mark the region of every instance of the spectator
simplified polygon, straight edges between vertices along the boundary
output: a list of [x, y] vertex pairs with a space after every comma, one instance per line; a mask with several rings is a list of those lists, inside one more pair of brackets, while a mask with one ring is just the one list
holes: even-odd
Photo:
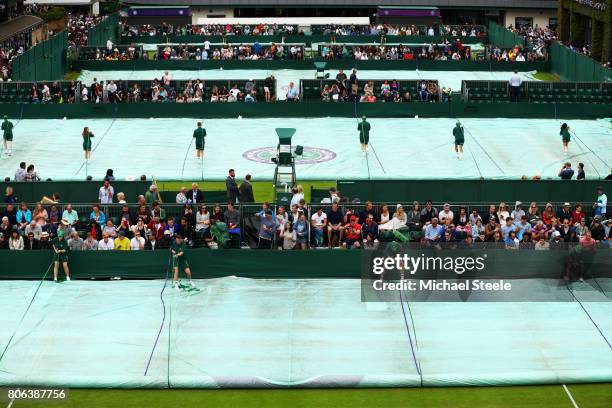
[[589, 229], [591, 233], [592, 238], [597, 242], [603, 241], [604, 240], [606, 236], [605, 229], [602, 223], [602, 219], [600, 215], [596, 215], [594, 218], [592, 223]]
[[569, 221], [568, 222], [572, 221], [572, 217], [571, 206], [569, 202], [565, 202], [562, 208], [558, 211], [557, 216], [557, 217], [561, 223], [565, 220]]
[[19, 207], [19, 209], [16, 214], [15, 224], [17, 225], [19, 229], [24, 229], [32, 220], [32, 216], [31, 212], [28, 208], [27, 204], [24, 202], [22, 202]]
[[24, 250], [24, 241], [22, 237], [17, 230], [12, 230], [11, 235], [9, 239], [9, 249], [12, 250]]
[[147, 233], [147, 239], [145, 240], [145, 244], [144, 249], [149, 251], [154, 250], [162, 249], [162, 245], [160, 245], [161, 241], [158, 241], [156, 236], [153, 232], [153, 231], [149, 230]]
[[[342, 223], [343, 219], [343, 215], [341, 210], [340, 210], [337, 202], [334, 202], [328, 212], [327, 217], [327, 227], [328, 247], [332, 249], [332, 246], [340, 246], [343, 241], [344, 228]], [[334, 245], [334, 242], [337, 242], [337, 245]], [[337, 241], [333, 239], [337, 237]]]
[[295, 248], [296, 243], [297, 239], [296, 235], [293, 230], [291, 222], [287, 222], [283, 228], [283, 232], [281, 237], [283, 241], [282, 246], [282, 250], [291, 250]]
[[323, 245], [324, 235], [324, 231], [327, 225], [327, 214], [324, 212], [322, 207], [318, 207], [317, 211], [311, 216], [311, 225], [313, 234], [313, 238], [315, 246], [320, 247]]
[[176, 195], [176, 200], [174, 201], [178, 204], [185, 204], [188, 200], [188, 199], [186, 195], [187, 191], [186, 187], [181, 187], [181, 188], [180, 192]]
[[585, 180], [586, 176], [585, 177], [584, 163], [580, 163], [582, 162], [578, 163], [578, 169], [577, 180]]
[[521, 89], [522, 79], [517, 70], [515, 70], [513, 75], [509, 78], [509, 86], [511, 102], [519, 102], [521, 98]]
[[31, 232], [36, 240], [40, 239], [40, 237], [43, 231], [42, 230], [41, 226], [37, 224], [33, 219], [30, 224], [29, 224], [24, 228], [24, 232], [26, 236], [27, 235]]
[[191, 191], [187, 194], [187, 198], [190, 199], [193, 204], [203, 203], [204, 201], [204, 196], [203, 192], [199, 189], [199, 187], [197, 183], [192, 183], [192, 187]]
[[196, 214], [196, 222], [195, 227], [196, 237], [201, 240], [203, 239], [206, 243], [211, 242], [212, 238], [210, 231], [210, 214], [208, 210], [206, 205], [200, 205], [197, 213]]
[[425, 240], [432, 242], [439, 241], [442, 237], [444, 233], [444, 227], [438, 224], [438, 218], [434, 217], [431, 221], [432, 222], [425, 227]]
[[229, 202], [227, 206], [227, 210], [223, 213], [223, 218], [227, 224], [228, 232], [236, 234], [240, 234], [240, 213], [234, 206], [233, 202]]
[[544, 234], [539, 234], [538, 236], [538, 240], [535, 244], [534, 246], [534, 250], [542, 251], [546, 251], [550, 250], [550, 245], [548, 241], [546, 241], [546, 238]]
[[114, 248], [115, 250], [124, 251], [129, 251], [131, 247], [129, 238], [126, 238], [126, 234], [125, 231], [119, 231], [117, 238], [114, 241]]
[[19, 167], [15, 173], [14, 180], [17, 182], [25, 181], [27, 172], [26, 169], [26, 162], [20, 162], [20, 163]]
[[286, 96], [286, 100], [289, 102], [295, 102], [299, 101], [299, 92], [297, 88], [294, 83], [295, 82], [290, 82], [287, 91]]
[[16, 204], [18, 200], [17, 199], [14, 195], [14, 192], [12, 187], [11, 186], [7, 186], [5, 190], [5, 196], [4, 203], [9, 204]]
[[296, 244], [295, 248], [298, 250], [302, 250], [307, 249], [309, 233], [309, 228], [310, 226], [303, 211], [301, 212], [298, 219], [294, 224], [293, 228], [296, 234]]
[[98, 198], [100, 204], [112, 204], [113, 201], [114, 191], [113, 187], [110, 185], [110, 181], [108, 180], [104, 180], [103, 185], [101, 188], [100, 186]]
[[454, 219], [454, 215], [453, 211], [450, 210], [450, 205], [446, 202], [443, 207], [443, 210], [439, 213], [438, 218], [440, 223], [445, 223], [447, 218], [448, 219], [452, 220]]
[[251, 175], [247, 174], [244, 181], [241, 184], [239, 188], [239, 201], [242, 203], [251, 203], [255, 202], [251, 180]]
[[137, 230], [133, 232], [134, 236], [131, 240], [130, 243], [130, 250], [134, 251], [143, 250], [145, 249], [145, 238], [141, 236], [141, 234], [139, 230]]
[[[388, 206], [389, 205], [384, 204], [382, 206], [381, 204], [380, 221], [378, 227], [379, 231], [392, 231], [393, 229], [393, 225], [392, 218], [389, 211]], [[419, 215], [419, 220], [420, 218], [420, 213]]]
[[102, 237], [103, 237], [98, 243], [98, 250], [103, 251], [113, 250], [115, 249], [114, 240], [110, 236], [108, 233], [102, 233]]
[[350, 249], [357, 249], [361, 248], [362, 236], [362, 228], [358, 221], [358, 217], [355, 215], [351, 215], [348, 223], [344, 227], [346, 238], [345, 237], [344, 247]]
[[151, 184], [148, 191], [145, 194], [145, 200], [146, 204], [151, 204], [156, 201], [157, 201], [159, 195], [158, 190], [156, 184]]
[[69, 224], [70, 225], [76, 228], [76, 224], [77, 225], [79, 221], [78, 214], [76, 210], [73, 210], [72, 204], [68, 203], [65, 210], [63, 211], [62, 215], [62, 219], [65, 219]]
[[396, 231], [404, 228], [407, 226], [408, 218], [408, 217], [404, 210], [403, 205], [397, 203], [396, 207], [396, 211], [393, 215], [392, 221], [393, 225], [393, 230]]
[[24, 240], [24, 250], [39, 250], [40, 248], [39, 239], [36, 239], [33, 232], [28, 232], [27, 234], [26, 232], [26, 237]]
[[260, 219], [259, 238], [258, 249], [271, 249], [273, 240], [275, 236], [276, 230], [276, 222], [274, 217], [270, 213], [266, 213], [264, 217]]
[[98, 250], [98, 242], [93, 238], [92, 234], [89, 230], [86, 234], [86, 237], [84, 241], [83, 240], [82, 250], [89, 250], [93, 251]]
[[574, 174], [574, 170], [571, 167], [571, 163], [568, 162], [567, 161], [559, 172], [558, 175], [562, 180], [571, 180]]
[[578, 224], [581, 220], [585, 219], [586, 215], [584, 211], [582, 209], [582, 205], [578, 203], [579, 204], [576, 204], [575, 208], [571, 215], [571, 221], [572, 225]]
[[512, 219], [517, 223], [521, 220], [524, 215], [525, 217], [525, 212], [522, 208], [522, 202], [520, 201], [516, 201], [515, 203], [515, 207], [511, 214]]
[[0, 232], [0, 250], [8, 250], [9, 248], [9, 244], [7, 240], [6, 241], [6, 236], [4, 233]]
[[79, 251], [83, 250], [84, 242], [84, 241], [80, 236], [79, 238], [78, 232], [73, 230], [70, 235], [70, 237], [67, 241], [68, 247], [70, 251]]
[[375, 220], [374, 214], [368, 214], [366, 219], [361, 228], [362, 230], [362, 235], [364, 246], [369, 247], [376, 247], [379, 241], [378, 238], [378, 226]]
[[595, 216], [599, 215], [603, 218], [605, 218], [606, 214], [607, 202], [607, 196], [604, 192], [603, 186], [598, 186], [597, 189], [597, 196], [598, 194], [596, 201], [593, 205], [594, 211]]
[[433, 218], [438, 216], [438, 211], [433, 205], [431, 200], [427, 200], [425, 206], [421, 212], [421, 223], [422, 225], [426, 225], [430, 223]]
[[226, 189], [227, 197], [229, 202], [236, 203], [238, 198], [239, 190], [237, 183], [235, 179], [235, 173], [234, 169], [230, 169], [228, 176], [226, 179]]

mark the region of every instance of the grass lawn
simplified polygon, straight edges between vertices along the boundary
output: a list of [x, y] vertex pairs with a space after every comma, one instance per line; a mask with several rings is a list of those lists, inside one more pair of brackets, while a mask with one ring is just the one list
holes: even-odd
[[[273, 201], [273, 181], [253, 181], [253, 189], [256, 202], [269, 202]], [[336, 181], [304, 181], [302, 182], [298, 180], [298, 184], [302, 184], [305, 196], [305, 201], [308, 203], [310, 199], [310, 191], [311, 187], [318, 189], [328, 189], [329, 187], [336, 186]], [[189, 189], [191, 185], [191, 181], [166, 182], [162, 181], [158, 181], [158, 184], [160, 191], [174, 191], [178, 193], [181, 187], [185, 186]], [[225, 181], [196, 181], [200, 189], [204, 191], [218, 190], [225, 191]]]
[[536, 74], [534, 74], [534, 78], [541, 81], [561, 81], [560, 77], [557, 75], [550, 72], [536, 72]]
[[[227, 407], [267, 407], [300, 408], [304, 407], [331, 408], [369, 408], [373, 407], [432, 408], [436, 407], [453, 408], [517, 408], [521, 407], [536, 408], [573, 408], [572, 403], [562, 386], [558, 385], [542, 386], [490, 387], [430, 388], [354, 389], [275, 390], [77, 390], [70, 390], [69, 400], [63, 403], [45, 403], [44, 406], [72, 408], [104, 408], [119, 407], [123, 408], [202, 407], [222, 408]], [[612, 384], [581, 384], [568, 386], [579, 408], [610, 408], [612, 399]], [[11, 408], [41, 407], [40, 402], [15, 401]]]

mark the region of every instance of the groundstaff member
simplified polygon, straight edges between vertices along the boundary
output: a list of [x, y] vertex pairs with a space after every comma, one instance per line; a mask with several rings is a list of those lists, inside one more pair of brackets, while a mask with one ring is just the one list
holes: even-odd
[[198, 122], [196, 128], [193, 133], [193, 138], [195, 138], [196, 146], [196, 158], [201, 159], [204, 157], [205, 140], [206, 134], [206, 130], [202, 126], [202, 122]]
[[195, 287], [192, 277], [189, 265], [185, 255], [186, 246], [182, 235], [179, 233], [175, 235], [175, 239], [171, 245], [172, 260], [173, 276], [173, 283], [172, 285], [176, 290], [181, 291], [181, 288], [179, 282], [179, 269], [183, 270], [188, 280], [191, 287]]
[[68, 247], [67, 242], [64, 238], [64, 230], [58, 230], [57, 237], [52, 240], [52, 245], [54, 252], [53, 263], [54, 261], [54, 281], [57, 282], [58, 280], [59, 266], [61, 262], [66, 277], [66, 281], [71, 281], [70, 276], [68, 264], [68, 258], [67, 253]]
[[465, 139], [464, 136], [464, 129], [462, 125], [458, 119], [453, 130], [453, 134], [455, 141], [454, 143], [455, 147], [455, 152], [458, 159], [461, 160], [463, 153], [463, 147]]
[[361, 146], [362, 154], [365, 156], [367, 152], [369, 141], [369, 134], [371, 127], [370, 123], [366, 121], [366, 116], [364, 115], [361, 122], [359, 122], [357, 129], [359, 132], [359, 138]]

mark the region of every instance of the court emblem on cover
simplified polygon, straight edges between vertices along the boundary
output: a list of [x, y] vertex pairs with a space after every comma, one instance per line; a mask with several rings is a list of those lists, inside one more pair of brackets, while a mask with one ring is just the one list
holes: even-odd
[[[314, 147], [306, 147], [305, 145], [302, 156], [296, 156], [295, 163], [296, 165], [305, 164], [314, 164], [329, 161], [335, 159], [336, 155], [333, 151], [326, 149]], [[276, 147], [263, 147], [255, 149], [249, 150], [243, 153], [243, 157], [248, 160], [261, 163], [273, 164], [271, 159], [276, 156]]]

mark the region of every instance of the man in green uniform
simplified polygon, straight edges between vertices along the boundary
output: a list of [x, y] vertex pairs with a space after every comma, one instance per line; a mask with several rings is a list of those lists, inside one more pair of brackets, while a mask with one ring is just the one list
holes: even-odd
[[357, 129], [360, 132], [359, 137], [362, 153], [365, 156], [367, 152], [369, 141], [369, 134], [371, 127], [370, 123], [366, 121], [366, 116], [364, 115], [361, 122], [359, 122]]
[[461, 161], [463, 153], [464, 135], [464, 129], [460, 121], [458, 120], [457, 119], [456, 125], [453, 130], [453, 135], [455, 139], [455, 150], [457, 158]]
[[566, 122], [561, 125], [560, 132], [561, 137], [562, 135], [563, 151], [564, 155], [568, 155], [568, 148], [570, 140], [571, 140], [570, 129]]
[[12, 130], [14, 126], [12, 122], [8, 120], [8, 118], [5, 114], [4, 120], [1, 126], [1, 130], [3, 131], [3, 139], [4, 153], [8, 156], [12, 156], [12, 147], [13, 135]]
[[198, 122], [197, 127], [194, 131], [193, 136], [196, 142], [196, 157], [201, 160], [204, 156], [205, 140], [206, 134], [206, 130], [202, 126], [202, 122]]
[[52, 244], [54, 252], [54, 258], [53, 256], [54, 266], [54, 281], [57, 282], [58, 280], [59, 266], [61, 262], [66, 276], [66, 281], [70, 281], [70, 274], [68, 264], [68, 257], [67, 253], [68, 247], [67, 242], [64, 238], [64, 230], [58, 230], [57, 237], [53, 239]]
[[174, 240], [171, 245], [172, 260], [173, 274], [173, 283], [172, 285], [176, 290], [181, 291], [181, 288], [179, 282], [179, 269], [183, 270], [188, 280], [191, 287], [195, 287], [192, 277], [189, 265], [185, 255], [186, 246], [184, 242], [183, 236], [180, 234], [176, 234]]

